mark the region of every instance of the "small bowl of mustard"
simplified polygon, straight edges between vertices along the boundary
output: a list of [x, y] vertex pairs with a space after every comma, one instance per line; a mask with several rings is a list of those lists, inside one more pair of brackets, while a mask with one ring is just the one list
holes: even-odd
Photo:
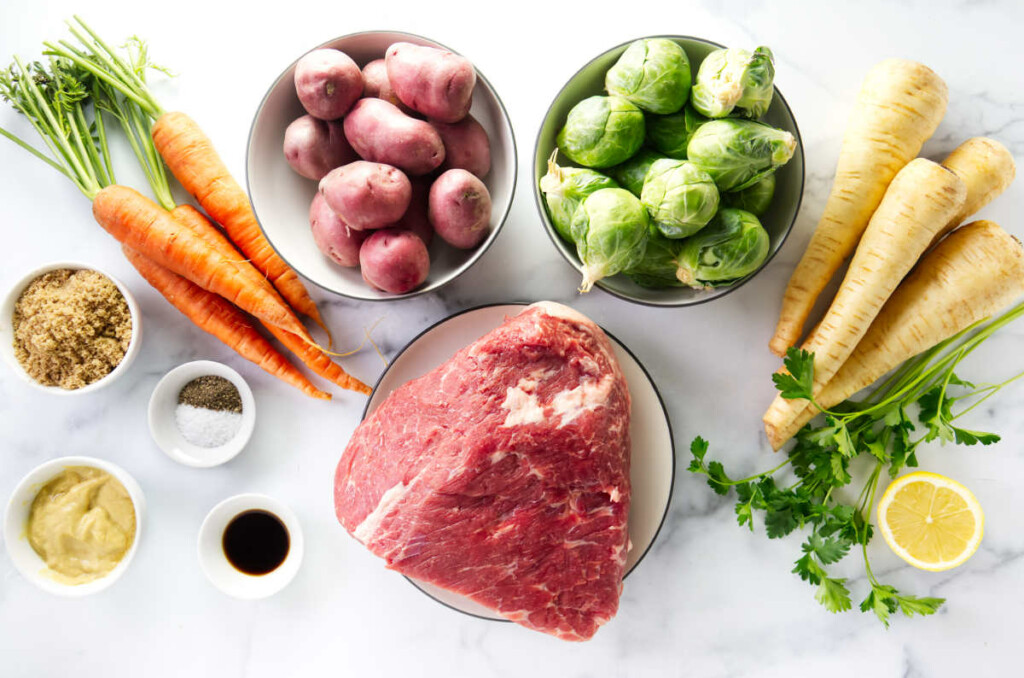
[[9, 499], [4, 518], [4, 539], [9, 557], [22, 575], [42, 590], [61, 596], [78, 597], [99, 592], [114, 583], [130, 565], [138, 546], [145, 510], [145, 499], [137, 482], [119, 466], [97, 458], [82, 456], [68, 456], [46, 462], [35, 468], [20, 481]]

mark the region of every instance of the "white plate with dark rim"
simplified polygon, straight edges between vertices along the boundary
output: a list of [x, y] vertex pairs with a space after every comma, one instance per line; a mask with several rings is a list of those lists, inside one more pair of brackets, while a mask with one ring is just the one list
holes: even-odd
[[[608, 334], [628, 384], [632, 400], [630, 433], [632, 446], [631, 459], [631, 504], [628, 525], [631, 547], [627, 559], [625, 577], [633, 571], [652, 546], [668, 513], [675, 472], [674, 444], [667, 412], [653, 380], [638, 360], [616, 337]], [[363, 414], [363, 419], [370, 415], [395, 389], [441, 365], [455, 353], [503, 323], [506, 317], [516, 315], [529, 305], [524, 303], [479, 306], [454, 314], [425, 329], [399, 352], [377, 382]], [[443, 605], [472, 616], [497, 621], [507, 621], [492, 611], [460, 595], [407, 577], [421, 591]]]

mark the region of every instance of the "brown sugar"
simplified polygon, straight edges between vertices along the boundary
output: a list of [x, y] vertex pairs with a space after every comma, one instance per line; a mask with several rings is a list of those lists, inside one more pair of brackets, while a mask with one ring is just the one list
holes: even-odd
[[132, 321], [127, 302], [114, 283], [107, 277], [93, 270], [58, 269], [41, 275], [29, 284], [17, 301], [12, 319], [15, 354], [20, 364], [33, 379], [46, 386], [57, 386], [70, 390], [81, 388], [103, 377], [113, 370], [123, 359], [132, 337]]

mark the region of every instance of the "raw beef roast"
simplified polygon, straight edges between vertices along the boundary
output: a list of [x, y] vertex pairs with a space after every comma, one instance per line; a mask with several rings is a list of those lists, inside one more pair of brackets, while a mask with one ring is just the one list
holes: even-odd
[[606, 334], [593, 322], [570, 308], [546, 301], [532, 305], [427, 374], [398, 388], [357, 428], [338, 465], [335, 481], [335, 508], [340, 523], [392, 569], [465, 596], [522, 625], [569, 640], [587, 640], [617, 612], [628, 547], [630, 395]]

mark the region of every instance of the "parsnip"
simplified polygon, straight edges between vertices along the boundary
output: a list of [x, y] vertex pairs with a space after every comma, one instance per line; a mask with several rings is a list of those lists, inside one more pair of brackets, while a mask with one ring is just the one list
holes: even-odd
[[1015, 178], [1015, 165], [1013, 157], [1005, 146], [995, 140], [984, 137], [974, 137], [964, 142], [948, 155], [941, 165], [956, 173], [964, 182], [967, 188], [967, 195], [964, 205], [955, 217], [937, 235], [933, 244], [979, 211], [1008, 188]]
[[[850, 397], [905, 361], [929, 349], [975, 323], [1004, 309], [1024, 293], [1024, 250], [1019, 242], [991, 221], [976, 221], [955, 231], [924, 257], [918, 266], [896, 290], [847, 361], [815, 398], [821, 407], [830, 408]], [[774, 431], [770, 441], [774, 449], [778, 449], [818, 412], [816, 408], [808, 405], [790, 425]]]
[[945, 113], [948, 97], [947, 86], [934, 72], [919, 63], [898, 59], [888, 59], [874, 66], [864, 80], [845, 133], [832, 189], [817, 228], [786, 289], [775, 334], [770, 343], [771, 350], [782, 357], [787, 348], [798, 343], [808, 316], [818, 296], [844, 261], [853, 251], [894, 176], [920, 152], [922, 145], [934, 132]]
[[[826, 384], [848, 358], [896, 287], [918, 260], [935, 236], [961, 209], [966, 197], [966, 187], [956, 174], [932, 161], [919, 158], [910, 162], [894, 178], [878, 208], [872, 216], [833, 303], [805, 348], [814, 353], [815, 393]], [[769, 439], [775, 438], [797, 417], [805, 401], [783, 399], [779, 394], [764, 416], [765, 429]]]

